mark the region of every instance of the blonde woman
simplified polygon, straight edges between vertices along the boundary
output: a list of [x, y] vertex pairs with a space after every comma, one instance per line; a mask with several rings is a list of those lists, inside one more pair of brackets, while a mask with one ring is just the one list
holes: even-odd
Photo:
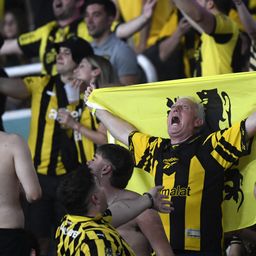
[[83, 93], [86, 89], [88, 85], [93, 84], [99, 88], [105, 87], [113, 85], [114, 77], [112, 66], [110, 62], [104, 58], [96, 55], [91, 56], [82, 58], [82, 59], [76, 69], [74, 69], [73, 76], [72, 87], [80, 90], [80, 99], [76, 109], [76, 113], [72, 113], [63, 108], [58, 111], [58, 119], [63, 127], [72, 129], [77, 148], [80, 163], [85, 163], [93, 158], [94, 152], [97, 146], [103, 144], [107, 143], [107, 137], [106, 130], [102, 123], [97, 120], [95, 116], [92, 115], [87, 107], [83, 105]]

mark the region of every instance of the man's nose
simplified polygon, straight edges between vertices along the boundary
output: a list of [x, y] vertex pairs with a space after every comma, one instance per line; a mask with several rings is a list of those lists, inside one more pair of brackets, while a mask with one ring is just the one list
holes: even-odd
[[178, 105], [173, 105], [172, 107], [172, 111], [175, 112], [179, 110], [180, 108], [180, 106]]

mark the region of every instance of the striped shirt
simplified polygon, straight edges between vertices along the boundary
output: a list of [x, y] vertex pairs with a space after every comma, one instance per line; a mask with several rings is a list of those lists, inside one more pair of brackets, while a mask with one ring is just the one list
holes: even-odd
[[33, 31], [26, 33], [20, 35], [18, 39], [18, 43], [25, 56], [32, 58], [33, 57], [39, 57], [40, 61], [43, 65], [43, 74], [49, 74], [53, 75], [57, 74], [56, 65], [56, 51], [54, 45], [56, 43], [62, 42], [70, 37], [75, 35], [84, 39], [90, 41], [92, 40], [88, 33], [86, 25], [82, 17], [69, 25], [60, 28], [56, 21], [50, 22], [40, 27]]
[[175, 210], [170, 215], [164, 214], [161, 216], [167, 236], [174, 250], [188, 250], [205, 252], [209, 251], [221, 253], [222, 227], [222, 218], [221, 205], [223, 196], [224, 176], [224, 171], [233, 165], [243, 155], [247, 152], [247, 146], [245, 140], [245, 127], [244, 122], [236, 124], [230, 128], [213, 133], [208, 136], [195, 136], [187, 141], [177, 145], [171, 145], [170, 139], [166, 139], [155, 137], [136, 132], [130, 135], [130, 149], [134, 155], [136, 166], [152, 174], [154, 177], [156, 185], [164, 185], [163, 193], [168, 195], [173, 203]]
[[249, 71], [256, 71], [256, 43], [253, 41], [252, 40], [250, 51], [249, 67]]
[[68, 255], [71, 256], [84, 256], [82, 255], [91, 256], [127, 256], [131, 256], [135, 255], [130, 247], [114, 228], [110, 225], [111, 217], [111, 213], [108, 209], [103, 216], [100, 215], [96, 217], [86, 217], [82, 216], [66, 215], [63, 219], [61, 224], [56, 231], [57, 253], [58, 256]]
[[95, 151], [95, 145], [91, 140], [73, 133], [71, 129], [62, 129], [57, 120], [58, 108], [64, 108], [69, 111], [73, 118], [85, 125], [91, 129], [97, 129], [97, 124], [95, 118], [90, 114], [88, 109], [83, 109], [83, 104], [68, 104], [63, 82], [60, 80], [60, 76], [56, 76], [37, 76], [24, 78], [23, 81], [28, 90], [31, 94], [32, 98], [31, 108], [32, 112], [31, 115], [30, 132], [28, 141], [36, 171], [41, 174], [53, 176], [66, 174], [68, 170], [67, 164], [71, 165], [80, 158], [81, 163], [92, 159]]

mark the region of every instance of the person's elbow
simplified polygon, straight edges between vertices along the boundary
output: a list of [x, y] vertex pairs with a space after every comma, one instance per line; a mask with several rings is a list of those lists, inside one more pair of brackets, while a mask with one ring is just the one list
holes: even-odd
[[32, 203], [38, 201], [42, 196], [42, 191], [40, 186], [38, 186], [38, 187], [30, 191], [28, 191], [30, 192], [26, 194], [26, 198], [29, 203]]

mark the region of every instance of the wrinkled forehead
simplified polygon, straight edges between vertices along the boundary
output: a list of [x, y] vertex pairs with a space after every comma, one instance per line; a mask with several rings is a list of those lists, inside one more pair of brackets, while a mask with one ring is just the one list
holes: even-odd
[[187, 98], [181, 98], [177, 99], [176, 103], [173, 105], [180, 105], [184, 104], [188, 105], [192, 107], [196, 107], [196, 103], [191, 99]]

